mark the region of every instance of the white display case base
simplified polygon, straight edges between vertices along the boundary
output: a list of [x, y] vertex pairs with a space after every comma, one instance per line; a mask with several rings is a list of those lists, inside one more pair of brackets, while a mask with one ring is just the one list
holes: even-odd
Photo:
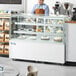
[[51, 62], [56, 63], [60, 63], [64, 64], [65, 62], [65, 57], [64, 44], [56, 44], [52, 43], [54, 44], [49, 43], [45, 43], [35, 42], [34, 41], [32, 42], [28, 41], [30, 42], [24, 40], [12, 39], [10, 41], [10, 50], [9, 54], [10, 52], [9, 56], [10, 58], [15, 59], [31, 60], [40, 61]]

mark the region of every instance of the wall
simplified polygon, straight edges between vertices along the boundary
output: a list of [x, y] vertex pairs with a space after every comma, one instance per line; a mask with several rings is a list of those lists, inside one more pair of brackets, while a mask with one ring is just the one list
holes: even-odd
[[26, 10], [26, 0], [22, 0], [22, 4], [0, 4], [0, 10]]
[[[48, 6], [49, 4], [50, 12], [51, 13], [53, 13], [53, 9], [52, 8], [54, 5], [56, 1], [59, 1], [61, 3], [68, 2], [73, 3], [76, 7], [76, 0], [49, 0], [45, 0], [45, 2]], [[34, 4], [36, 4], [38, 0], [27, 0], [27, 13], [30, 13], [32, 8]]]
[[[28, 13], [30, 13], [32, 9], [34, 4], [36, 4], [38, 0], [22, 0], [22, 4], [21, 5], [17, 4], [11, 4], [13, 5], [9, 4], [0, 4], [0, 10], [23, 10]], [[66, 0], [68, 1], [64, 0], [45, 0], [45, 2], [48, 6], [49, 4], [50, 12], [51, 14], [53, 11], [52, 7], [56, 1], [60, 1], [61, 3], [66, 2], [70, 2], [74, 4], [76, 7], [76, 0]]]

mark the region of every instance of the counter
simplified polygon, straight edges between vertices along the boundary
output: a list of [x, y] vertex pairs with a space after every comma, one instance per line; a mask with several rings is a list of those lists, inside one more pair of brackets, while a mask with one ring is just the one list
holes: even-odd
[[76, 21], [66, 21], [66, 23], [72, 23], [76, 24]]
[[66, 39], [67, 43], [66, 44], [66, 61], [72, 62], [76, 62], [76, 21], [66, 21], [67, 29], [66, 35]]

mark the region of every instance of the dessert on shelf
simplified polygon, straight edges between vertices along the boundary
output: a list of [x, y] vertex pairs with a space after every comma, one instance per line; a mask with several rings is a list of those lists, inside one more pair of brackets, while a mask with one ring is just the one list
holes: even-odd
[[0, 20], [0, 30], [3, 30], [4, 26], [4, 20]]
[[41, 36], [41, 40], [50, 40], [50, 37], [48, 36]]
[[4, 30], [9, 30], [10, 24], [10, 22], [6, 20], [4, 23], [5, 27], [4, 25]]
[[3, 54], [4, 45], [2, 44], [0, 44], [0, 54]]
[[0, 32], [0, 42], [4, 42], [4, 33]]
[[56, 31], [56, 33], [63, 33], [63, 31], [59, 29], [59, 30]]
[[61, 42], [62, 42], [62, 37], [54, 37], [54, 41]]
[[63, 20], [59, 20], [58, 19], [57, 24], [63, 24]]
[[26, 35], [19, 35], [18, 38], [22, 39], [20, 38], [25, 39], [27, 38]]
[[5, 45], [4, 48], [4, 53], [7, 54], [9, 53], [9, 45]]
[[34, 40], [38, 39], [35, 37], [37, 36], [31, 36], [27, 39]]
[[9, 34], [5, 34], [5, 42], [9, 42]]

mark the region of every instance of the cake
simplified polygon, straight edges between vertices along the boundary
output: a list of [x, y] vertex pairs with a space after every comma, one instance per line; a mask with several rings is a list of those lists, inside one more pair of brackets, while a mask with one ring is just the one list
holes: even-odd
[[62, 30], [58, 30], [55, 32], [59, 33], [63, 33], [63, 31]]
[[54, 41], [62, 42], [60, 41], [62, 41], [62, 37], [54, 37]]
[[58, 24], [63, 24], [63, 22], [64, 21], [60, 20], [59, 19]]
[[42, 35], [41, 40], [49, 40], [51, 38], [48, 36], [43, 36]]

